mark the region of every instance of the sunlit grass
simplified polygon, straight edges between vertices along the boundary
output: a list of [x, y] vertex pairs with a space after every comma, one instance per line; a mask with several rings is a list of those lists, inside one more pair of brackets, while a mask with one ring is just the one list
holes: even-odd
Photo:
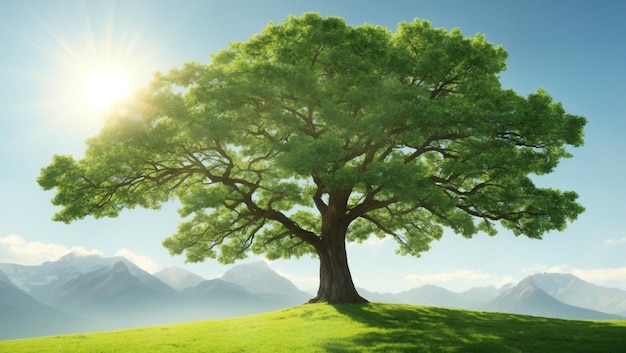
[[626, 321], [599, 322], [562, 320], [503, 314], [477, 312], [405, 305], [378, 304], [358, 305], [330, 305], [316, 304], [302, 306], [275, 312], [238, 318], [142, 328], [122, 331], [50, 337], [0, 342], [0, 352], [100, 352], [104, 353], [121, 352], [327, 352], [615, 352], [626, 347]]

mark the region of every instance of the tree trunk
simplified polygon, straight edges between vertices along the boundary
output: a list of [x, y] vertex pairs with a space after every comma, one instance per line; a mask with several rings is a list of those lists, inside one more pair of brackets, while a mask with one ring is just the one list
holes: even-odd
[[308, 301], [311, 303], [330, 303], [334, 304], [347, 303], [367, 303], [368, 301], [359, 295], [354, 286], [348, 265], [348, 258], [346, 252], [346, 244], [344, 240], [340, 242], [328, 242], [328, 244], [318, 251], [320, 262], [320, 284], [316, 297]]
[[317, 296], [309, 301], [309, 303], [318, 303], [322, 302], [331, 303], [367, 303], [368, 301], [360, 296], [355, 288], [349, 268], [347, 258], [345, 238], [345, 230], [342, 235], [339, 229], [339, 234], [335, 233], [330, 236], [325, 237], [321, 244], [317, 247], [320, 263], [320, 283]]
[[350, 190], [333, 190], [329, 195], [328, 205], [320, 207], [322, 219], [321, 239], [317, 242], [312, 243], [316, 250], [320, 261], [320, 283], [317, 295], [308, 303], [367, 303], [368, 301], [359, 295], [354, 285], [347, 261], [346, 244], [346, 235], [350, 222], [346, 217], [347, 204], [350, 194]]

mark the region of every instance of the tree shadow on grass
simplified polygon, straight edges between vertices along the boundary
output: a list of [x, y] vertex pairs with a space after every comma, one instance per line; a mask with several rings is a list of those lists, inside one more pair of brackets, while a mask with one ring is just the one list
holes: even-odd
[[362, 333], [340, 341], [329, 341], [324, 343], [323, 348], [328, 352], [349, 352], [358, 347], [360, 352], [541, 352], [615, 352], [626, 347], [626, 327], [604, 322], [562, 320], [507, 314], [457, 310], [433, 307], [384, 304], [347, 304], [333, 306], [338, 312], [363, 325]]

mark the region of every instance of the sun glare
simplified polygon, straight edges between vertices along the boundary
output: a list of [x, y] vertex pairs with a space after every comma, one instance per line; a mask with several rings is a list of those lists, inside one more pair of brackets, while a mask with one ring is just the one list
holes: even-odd
[[[49, 118], [42, 122], [40, 129], [45, 134], [55, 128], [65, 133], [83, 137], [95, 134], [100, 130], [117, 103], [127, 99], [137, 89], [151, 81], [152, 73], [162, 66], [163, 53], [162, 42], [152, 38], [143, 21], [136, 21], [136, 15], [119, 12], [114, 2], [107, 5], [81, 1], [82, 6], [76, 6], [68, 10], [67, 19], [49, 18], [31, 10], [32, 18], [14, 31], [36, 50], [48, 64], [36, 66], [39, 71], [31, 73], [38, 78], [43, 93], [38, 101], [30, 103], [32, 107], [46, 111]], [[87, 10], [98, 8], [98, 13]], [[67, 21], [73, 26], [66, 26]]]
[[84, 96], [87, 106], [94, 111], [101, 112], [128, 96], [131, 90], [128, 75], [121, 70], [115, 69], [106, 69], [89, 72], [85, 78], [83, 89]]

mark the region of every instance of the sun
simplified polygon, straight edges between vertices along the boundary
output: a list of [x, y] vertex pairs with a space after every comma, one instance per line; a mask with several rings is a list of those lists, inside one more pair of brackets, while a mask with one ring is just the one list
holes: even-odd
[[84, 77], [83, 93], [86, 105], [92, 110], [98, 112], [103, 112], [116, 103], [124, 99], [130, 94], [131, 86], [128, 74], [121, 69], [113, 68], [108, 68], [89, 71]]

